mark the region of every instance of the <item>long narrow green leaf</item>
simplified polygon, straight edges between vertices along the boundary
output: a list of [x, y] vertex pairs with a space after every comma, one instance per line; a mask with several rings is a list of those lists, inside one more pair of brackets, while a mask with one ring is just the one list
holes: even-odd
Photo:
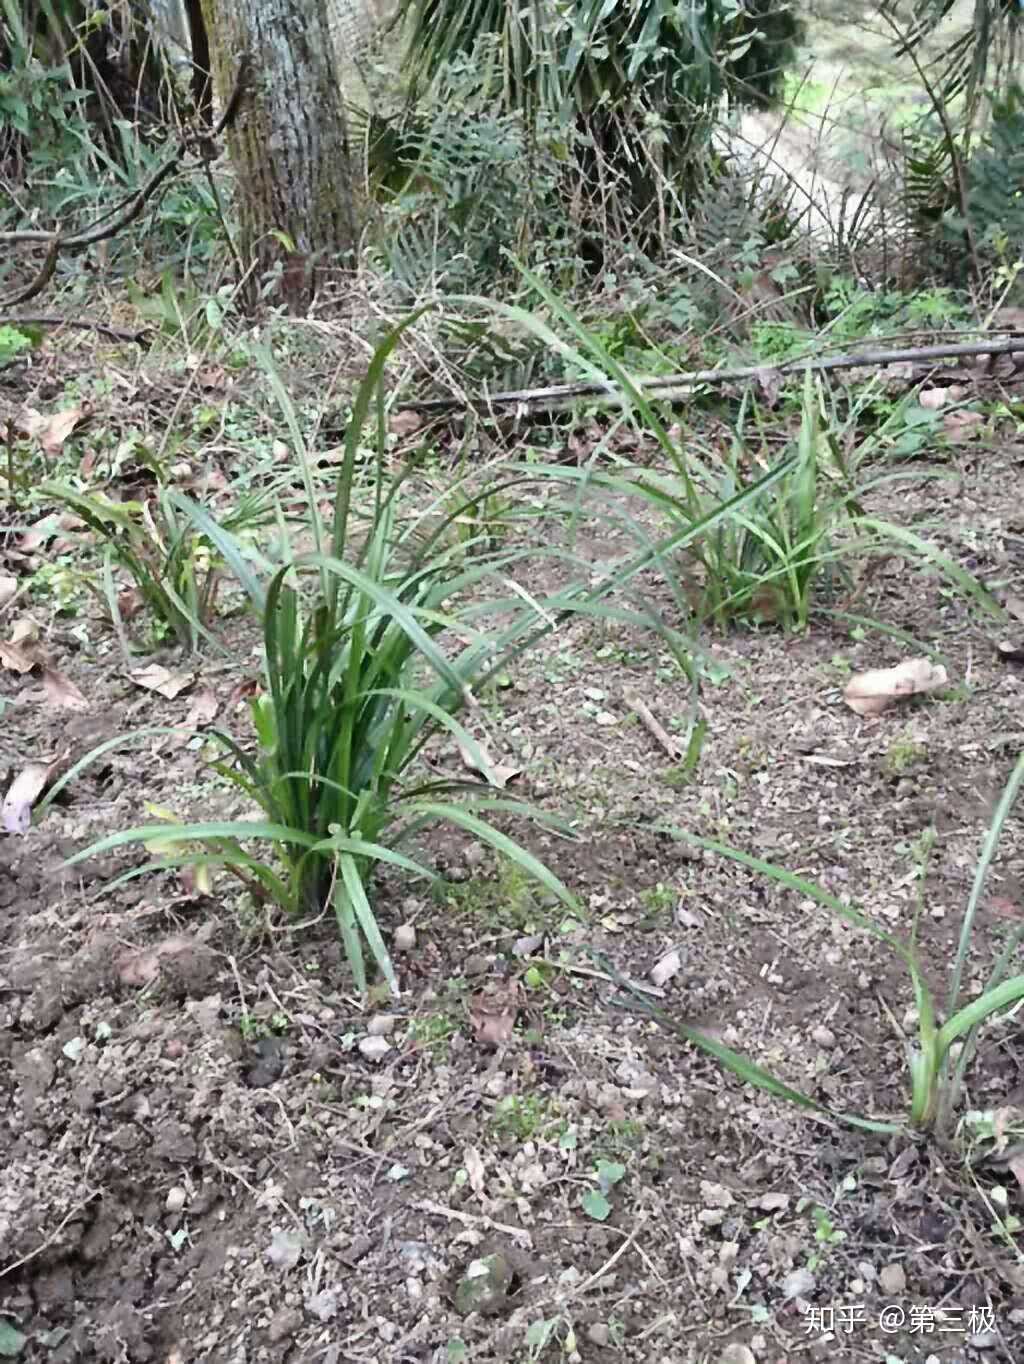
[[[339, 858], [339, 864], [342, 886], [354, 913], [356, 920], [373, 956], [393, 995], [398, 997], [399, 989], [393, 965], [366, 894], [355, 860], [350, 854], [343, 853]], [[340, 891], [336, 888], [336, 896]]]
[[570, 908], [577, 908], [577, 899], [548, 868], [518, 843], [457, 805], [430, 801], [419, 801], [413, 807], [411, 813], [451, 823], [461, 827], [517, 865], [529, 876], [537, 881]]

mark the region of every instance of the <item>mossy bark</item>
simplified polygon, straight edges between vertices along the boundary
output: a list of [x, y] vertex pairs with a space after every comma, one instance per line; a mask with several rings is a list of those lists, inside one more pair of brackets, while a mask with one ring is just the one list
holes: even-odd
[[239, 113], [228, 130], [228, 147], [236, 176], [242, 262], [247, 268], [254, 262], [261, 277], [280, 264], [282, 297], [294, 312], [306, 308], [322, 272], [352, 266], [358, 239], [358, 219], [351, 154], [338, 71], [329, 31], [325, 0], [202, 0], [217, 96], [222, 108], [232, 95], [243, 54], [249, 61], [246, 91]]

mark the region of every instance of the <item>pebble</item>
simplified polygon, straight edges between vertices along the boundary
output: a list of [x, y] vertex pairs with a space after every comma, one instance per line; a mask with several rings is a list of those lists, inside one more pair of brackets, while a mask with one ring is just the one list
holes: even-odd
[[726, 1346], [718, 1360], [718, 1364], [756, 1364], [756, 1358], [750, 1348], [743, 1344], [734, 1342]]
[[819, 1025], [813, 1029], [811, 1036], [813, 1041], [819, 1046], [826, 1049], [830, 1049], [835, 1046], [836, 1040], [835, 1034], [828, 1028], [823, 1025]]
[[895, 1297], [903, 1294], [906, 1287], [906, 1275], [902, 1265], [898, 1263], [892, 1263], [883, 1267], [878, 1276], [879, 1285], [882, 1292], [888, 1296]]
[[287, 1307], [279, 1310], [271, 1320], [267, 1329], [268, 1340], [273, 1344], [295, 1335], [302, 1326], [302, 1313], [296, 1309]]
[[358, 1049], [363, 1058], [378, 1064], [391, 1049], [390, 1043], [382, 1036], [371, 1035], [361, 1039], [358, 1043]]
[[394, 932], [393, 941], [395, 950], [399, 952], [411, 951], [415, 948], [417, 940], [417, 933], [414, 925], [408, 923], [397, 926]]
[[782, 1287], [784, 1298], [788, 1301], [797, 1297], [807, 1297], [813, 1292], [816, 1285], [816, 1280], [814, 1274], [806, 1268], [798, 1268], [787, 1274], [783, 1280]]
[[183, 1208], [187, 1200], [187, 1192], [182, 1186], [174, 1186], [168, 1191], [165, 1201], [165, 1208], [170, 1213], [179, 1213]]
[[367, 1033], [369, 1037], [385, 1037], [394, 1031], [397, 1021], [397, 1016], [393, 1014], [378, 1014], [371, 1018], [367, 1025]]

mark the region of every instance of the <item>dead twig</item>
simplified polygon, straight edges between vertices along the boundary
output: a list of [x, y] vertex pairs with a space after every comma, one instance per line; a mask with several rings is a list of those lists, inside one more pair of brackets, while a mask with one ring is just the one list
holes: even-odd
[[624, 693], [624, 699], [640, 720], [644, 726], [665, 751], [671, 760], [680, 761], [685, 754], [685, 747], [669, 735], [646, 704], [638, 697], [630, 693]]
[[53, 315], [22, 316], [6, 314], [0, 314], [0, 325], [20, 326], [67, 327], [94, 331], [113, 340], [125, 341], [145, 346], [149, 344], [153, 329], [148, 327], [140, 330], [122, 329], [103, 322], [86, 319], [76, 319]]
[[19, 1259], [7, 1265], [0, 1269], [0, 1279], [22, 1267], [41, 1254], [56, 1242], [64, 1228], [83, 1211], [85, 1207], [99, 1195], [98, 1191], [93, 1191], [86, 1198], [76, 1205], [63, 1217], [58, 1225], [39, 1246]]
[[478, 1227], [486, 1230], [501, 1232], [513, 1240], [523, 1243], [527, 1249], [532, 1249], [532, 1236], [528, 1230], [497, 1221], [485, 1215], [476, 1215], [448, 1207], [430, 1200], [419, 1200], [410, 1205], [417, 1210], [432, 1215], [442, 1217], [450, 1221], [456, 1221], [467, 1227]]
[[929, 346], [891, 350], [882, 349], [789, 361], [774, 365], [757, 365], [684, 372], [653, 378], [630, 376], [631, 392], [611, 379], [604, 382], [585, 382], [483, 394], [467, 405], [453, 398], [412, 401], [400, 404], [397, 410], [447, 411], [465, 406], [478, 406], [483, 409], [507, 405], [535, 406], [546, 411], [581, 397], [591, 397], [607, 403], [620, 402], [638, 394], [649, 398], [667, 400], [689, 396], [696, 387], [765, 377], [861, 368], [882, 369], [894, 363], [925, 362], [957, 357], [978, 357], [1017, 353], [1024, 356], [1024, 334], [1015, 332], [1011, 336], [979, 342], [946, 343]]

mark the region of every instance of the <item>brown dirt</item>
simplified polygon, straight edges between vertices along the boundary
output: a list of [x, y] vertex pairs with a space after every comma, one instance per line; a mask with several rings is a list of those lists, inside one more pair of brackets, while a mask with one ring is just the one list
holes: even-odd
[[[673, 840], [664, 826], [729, 840], [852, 897], [897, 933], [909, 933], [916, 895], [914, 845], [934, 821], [938, 833], [924, 893], [920, 951], [940, 996], [990, 808], [1020, 748], [1022, 672], [995, 656], [992, 630], [938, 582], [895, 560], [873, 579], [860, 612], [940, 647], [953, 679], [950, 692], [865, 721], [841, 703], [847, 671], [897, 661], [905, 645], [822, 621], [802, 638], [751, 630], [713, 640], [723, 680], [702, 693], [710, 737], [689, 784], [624, 702], [634, 689], [666, 725], [685, 720], [690, 695], [650, 635], [581, 621], [548, 639], [486, 708], [491, 736], [524, 771], [521, 793], [574, 820], [574, 838], [534, 833], [531, 843], [584, 901], [589, 918], [573, 922], [462, 841], [439, 832], [429, 847], [449, 880], [442, 896], [386, 877], [377, 902], [384, 929], [414, 921], [417, 945], [399, 956], [401, 999], [359, 1007], [330, 921], [293, 933], [256, 911], [224, 880], [204, 899], [173, 878], [137, 877], [104, 894], [107, 881], [141, 861], [135, 853], [67, 870], [62, 859], [100, 834], [145, 822], [147, 801], [206, 816], [231, 813], [226, 788], [209, 778], [196, 747], [164, 741], [109, 752], [27, 836], [0, 835], [0, 1052], [5, 1138], [0, 1184], [0, 1314], [25, 1336], [21, 1361], [415, 1361], [478, 1360], [666, 1361], [670, 1364], [1013, 1360], [1024, 1355], [1024, 1274], [1013, 1232], [999, 1236], [993, 1209], [1024, 1216], [1013, 1168], [967, 1167], [959, 1147], [883, 1137], [805, 1116], [734, 1079], [647, 1015], [600, 971], [602, 960], [638, 982], [673, 947], [682, 968], [664, 987], [664, 1006], [839, 1110], [890, 1117], [906, 1111], [906, 1071], [897, 1027], [912, 1027], [909, 981], [880, 945], [750, 871]], [[45, 709], [28, 680], [0, 672], [5, 707], [0, 756], [11, 768], [110, 733], [183, 722], [190, 697], [165, 702], [133, 687], [98, 619], [72, 639], [56, 625], [44, 634], [55, 660], [91, 702], [85, 714]], [[1021, 451], [963, 446], [948, 454], [957, 481], [905, 497], [889, 515], [938, 517], [946, 553], [987, 580], [1022, 589]], [[1023, 913], [1024, 837], [1013, 816], [983, 903], [966, 990], [982, 985], [993, 953]], [[517, 942], [542, 933], [547, 983], [527, 990], [513, 1039], [495, 1049], [478, 1044], [468, 1018], [473, 997], [523, 974]], [[1018, 1027], [1012, 1016], [989, 1026], [967, 1082], [972, 1109], [1024, 1108]], [[459, 1315], [454, 1290], [470, 1263], [494, 1251], [506, 1256], [510, 1290], [493, 1314]], [[204, 658], [197, 671], [221, 702], [220, 721], [244, 731], [244, 713], [227, 702], [253, 642], [245, 639], [237, 670]], [[600, 1160], [624, 1167], [601, 1222], [584, 1209]], [[357, 1046], [378, 1014], [395, 1014], [388, 1054], [373, 1062]]]

